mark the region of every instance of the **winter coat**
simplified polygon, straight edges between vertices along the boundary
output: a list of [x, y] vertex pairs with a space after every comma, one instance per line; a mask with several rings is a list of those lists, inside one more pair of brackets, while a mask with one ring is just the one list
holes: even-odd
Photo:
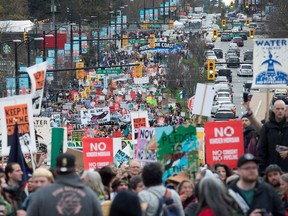
[[39, 188], [31, 197], [28, 208], [27, 215], [32, 216], [61, 216], [65, 215], [82, 216], [102, 216], [102, 210], [98, 199], [96, 194], [89, 187], [85, 186], [81, 179], [76, 173], [72, 173], [64, 175], [59, 175], [53, 184], [45, 187]]
[[288, 158], [282, 159], [279, 154], [276, 150], [276, 145], [287, 146], [288, 148], [288, 123], [285, 118], [279, 123], [276, 122], [274, 113], [271, 113], [269, 121], [264, 124], [261, 129], [259, 139], [259, 156], [258, 154], [260, 161], [259, 168], [261, 173], [263, 173], [268, 165], [272, 164], [276, 164], [279, 165], [284, 172], [288, 172]]
[[254, 190], [254, 195], [253, 200], [251, 205], [248, 204], [248, 203], [242, 195], [237, 185], [238, 180], [236, 180], [230, 184], [229, 187], [231, 189], [237, 194], [240, 195], [249, 207], [249, 209], [246, 215], [249, 215], [253, 210], [258, 209], [265, 209], [268, 213], [272, 213], [273, 216], [285, 216], [285, 211], [284, 206], [283, 206], [279, 196], [276, 192], [274, 188], [270, 185], [264, 182], [257, 181]]

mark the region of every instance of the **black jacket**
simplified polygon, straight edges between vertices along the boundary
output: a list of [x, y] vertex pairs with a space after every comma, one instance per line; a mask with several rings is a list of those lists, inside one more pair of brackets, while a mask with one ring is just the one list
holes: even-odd
[[244, 128], [244, 149], [246, 153], [248, 149], [248, 145], [251, 139], [254, 135], [255, 133], [255, 129], [251, 126], [247, 126], [249, 127]]
[[285, 117], [282, 122], [278, 123], [275, 121], [275, 117], [274, 113], [271, 113], [269, 121], [264, 124], [261, 129], [259, 139], [259, 150], [258, 148], [259, 154], [260, 163], [259, 166], [260, 172], [263, 173], [268, 165], [272, 164], [276, 164], [280, 166], [284, 172], [288, 172], [288, 159], [282, 159], [279, 154], [276, 150], [276, 145], [288, 146], [288, 122], [287, 124]]
[[[273, 216], [285, 216], [285, 210], [280, 198], [273, 187], [268, 184], [264, 182], [257, 181], [256, 185], [254, 189], [254, 197], [251, 205], [249, 206], [250, 208], [246, 215], [249, 215], [253, 210], [258, 209], [265, 209], [268, 213], [272, 213]], [[229, 187], [231, 189], [236, 193], [238, 193], [246, 202], [249, 205], [245, 199], [241, 194], [237, 185], [238, 180], [236, 180], [230, 184]]]

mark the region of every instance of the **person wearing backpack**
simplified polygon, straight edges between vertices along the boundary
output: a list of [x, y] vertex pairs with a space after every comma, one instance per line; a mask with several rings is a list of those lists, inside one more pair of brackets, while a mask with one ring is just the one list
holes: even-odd
[[162, 181], [163, 169], [161, 164], [157, 162], [147, 163], [144, 167], [142, 173], [143, 182], [146, 188], [138, 194], [141, 203], [143, 214], [143, 216], [184, 216], [184, 212], [180, 198], [178, 194], [175, 190], [171, 190], [166, 188], [162, 185]]

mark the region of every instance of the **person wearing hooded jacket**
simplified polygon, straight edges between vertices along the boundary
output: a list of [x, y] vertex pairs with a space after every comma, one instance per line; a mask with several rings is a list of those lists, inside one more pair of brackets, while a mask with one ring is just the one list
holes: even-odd
[[260, 173], [263, 173], [268, 165], [273, 164], [277, 164], [284, 172], [288, 172], [288, 124], [285, 117], [285, 103], [281, 100], [277, 100], [274, 104], [273, 109], [270, 115], [269, 121], [265, 123], [262, 127], [260, 132], [259, 143], [259, 147], [258, 152], [259, 150], [258, 158], [259, 156], [260, 162], [259, 167]]
[[50, 215], [57, 216], [69, 215], [78, 216], [103, 216], [100, 203], [95, 193], [89, 187], [85, 186], [81, 179], [75, 172], [75, 156], [68, 154], [62, 154], [57, 157], [56, 166], [56, 179], [54, 183], [48, 186], [40, 188], [35, 192], [31, 198], [27, 212], [27, 215], [32, 216], [52, 216]]

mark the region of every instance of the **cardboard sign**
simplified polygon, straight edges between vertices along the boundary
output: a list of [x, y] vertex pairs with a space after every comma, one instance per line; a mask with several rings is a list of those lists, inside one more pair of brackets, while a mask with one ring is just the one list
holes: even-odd
[[141, 127], [147, 127], [149, 126], [148, 117], [148, 112], [146, 111], [134, 111], [130, 112], [130, 115], [132, 127], [132, 140], [135, 140], [138, 136], [138, 129]]
[[75, 130], [71, 131], [71, 138], [72, 142], [70, 143], [73, 145], [68, 147], [72, 148], [80, 148], [81, 150], [82, 146], [82, 139], [84, 135], [84, 132], [86, 131], [82, 130]]
[[26, 70], [31, 80], [31, 93], [33, 96], [32, 100], [33, 110], [33, 115], [37, 115], [36, 116], [40, 115], [42, 101], [44, 90], [45, 81], [47, 65], [47, 62], [44, 62], [37, 64], [27, 68]]
[[165, 167], [163, 177], [163, 181], [165, 181], [171, 176], [179, 173], [184, 170], [192, 174], [197, 172], [199, 167], [198, 146], [198, 142], [196, 134], [196, 128], [191, 125], [182, 125], [178, 126], [156, 127], [155, 130], [155, 138], [157, 145], [157, 158]]
[[29, 153], [29, 148], [32, 152], [36, 152], [35, 133], [33, 121], [32, 95], [22, 95], [20, 96], [16, 96], [4, 98], [0, 99], [0, 112], [2, 135], [2, 155], [9, 155], [10, 147], [14, 141], [13, 135], [16, 122], [17, 120], [18, 127], [19, 139], [23, 153]]
[[244, 144], [243, 137], [242, 122], [239, 120], [235, 121], [217, 122], [206, 122], [204, 126], [205, 130], [205, 135], [206, 157], [206, 163], [210, 165], [217, 163], [223, 163], [233, 168], [237, 168], [237, 162], [239, 157], [244, 154]]
[[206, 116], [211, 116], [211, 111], [214, 97], [215, 91], [213, 90], [213, 86], [210, 86], [205, 84], [197, 83], [197, 85], [194, 103], [193, 104], [192, 113], [194, 114]]
[[121, 149], [121, 139], [119, 138], [84, 138], [82, 139], [83, 145], [83, 150], [84, 168], [87, 169], [92, 169], [101, 168], [108, 165], [113, 162], [113, 159], [119, 149]]
[[37, 152], [40, 153], [46, 153], [48, 149], [51, 149], [51, 133], [50, 118], [44, 117], [34, 117], [33, 121], [34, 123], [35, 132], [35, 136]]
[[142, 127], [140, 128], [139, 129], [139, 133], [137, 141], [137, 160], [144, 162], [156, 162], [157, 160], [157, 146], [155, 140], [155, 129], [151, 127], [151, 128]]

